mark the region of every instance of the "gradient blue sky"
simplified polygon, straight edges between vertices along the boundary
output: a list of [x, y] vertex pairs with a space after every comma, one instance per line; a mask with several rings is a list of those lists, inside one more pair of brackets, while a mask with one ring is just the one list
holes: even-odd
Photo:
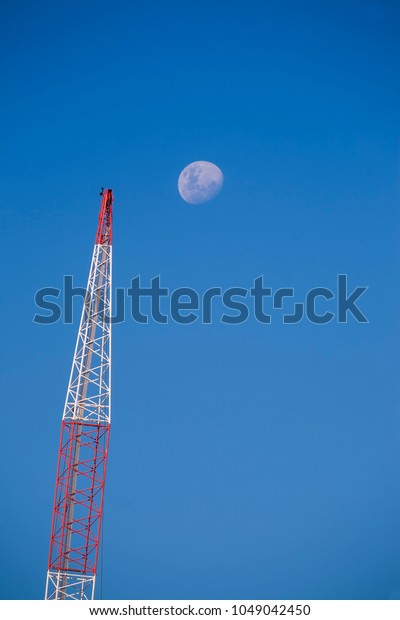
[[[350, 286], [369, 285], [361, 305], [371, 323], [283, 326], [278, 316], [269, 327], [250, 321], [242, 325], [137, 325], [130, 321], [114, 328], [113, 422], [104, 525], [103, 598], [145, 599], [400, 598], [399, 473], [399, 185], [399, 4], [394, 1], [282, 1], [116, 2], [15, 2], [1, 8], [1, 216], [3, 259], [2, 282], [2, 436], [0, 597], [7, 598], [43, 598], [59, 431], [77, 325], [33, 325], [35, 291], [44, 286], [61, 286], [63, 274], [73, 274], [77, 285], [86, 285], [102, 184], [115, 191], [114, 284], [125, 287], [139, 273], [145, 283], [157, 274], [168, 287], [248, 286], [260, 274], [271, 287], [294, 286], [299, 296], [314, 286], [335, 287], [337, 273], [348, 273]], [[223, 193], [207, 205], [188, 206], [177, 193], [177, 177], [184, 166], [199, 158], [215, 162], [225, 173]]]

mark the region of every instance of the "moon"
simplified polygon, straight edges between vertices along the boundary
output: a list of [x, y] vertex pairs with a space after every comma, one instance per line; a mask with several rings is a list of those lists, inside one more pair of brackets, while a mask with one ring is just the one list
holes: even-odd
[[219, 167], [212, 163], [207, 161], [197, 161], [191, 163], [184, 168], [180, 174], [178, 181], [178, 190], [183, 200], [190, 204], [201, 204], [207, 202], [215, 197], [222, 189], [224, 177], [222, 172]]

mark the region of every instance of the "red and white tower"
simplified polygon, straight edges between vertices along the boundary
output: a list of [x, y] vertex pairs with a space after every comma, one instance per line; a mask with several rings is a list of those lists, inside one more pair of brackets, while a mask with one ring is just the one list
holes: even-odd
[[112, 189], [103, 190], [95, 244], [63, 415], [58, 461], [45, 599], [94, 599], [94, 593], [102, 520], [104, 490], [111, 417], [111, 315], [112, 221]]

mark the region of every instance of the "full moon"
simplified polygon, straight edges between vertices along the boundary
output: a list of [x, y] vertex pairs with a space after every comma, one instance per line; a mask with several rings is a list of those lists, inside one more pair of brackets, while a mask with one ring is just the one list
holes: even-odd
[[213, 198], [221, 191], [223, 184], [223, 175], [219, 167], [212, 163], [207, 161], [198, 161], [191, 163], [182, 170], [178, 180], [178, 189], [181, 196], [188, 204], [199, 204], [207, 202]]

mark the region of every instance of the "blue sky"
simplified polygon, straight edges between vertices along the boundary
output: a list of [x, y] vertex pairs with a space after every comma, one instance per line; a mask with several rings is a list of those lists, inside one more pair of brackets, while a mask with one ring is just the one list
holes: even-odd
[[[105, 507], [102, 598], [139, 599], [398, 598], [400, 594], [398, 358], [399, 302], [399, 5], [395, 2], [311, 1], [117, 2], [13, 3], [1, 11], [2, 96], [0, 169], [3, 253], [2, 290], [3, 426], [0, 597], [5, 598], [43, 598], [59, 430], [78, 324], [34, 325], [34, 293], [43, 286], [61, 286], [63, 275], [73, 273], [76, 284], [85, 286], [95, 232], [101, 185], [114, 188], [114, 285], [124, 287], [138, 274], [146, 284], [158, 274], [167, 287], [190, 286], [201, 292], [210, 286], [249, 286], [260, 274], [271, 288], [293, 286], [300, 298], [314, 286], [335, 287], [337, 273], [348, 273], [350, 286], [369, 286], [360, 304], [370, 323], [282, 325], [280, 315], [268, 326], [250, 320], [241, 325], [122, 324], [115, 327], [113, 337], [113, 421]], [[221, 167], [226, 181], [219, 197], [204, 205], [186, 205], [176, 190], [181, 169], [193, 160], [209, 160]]]

